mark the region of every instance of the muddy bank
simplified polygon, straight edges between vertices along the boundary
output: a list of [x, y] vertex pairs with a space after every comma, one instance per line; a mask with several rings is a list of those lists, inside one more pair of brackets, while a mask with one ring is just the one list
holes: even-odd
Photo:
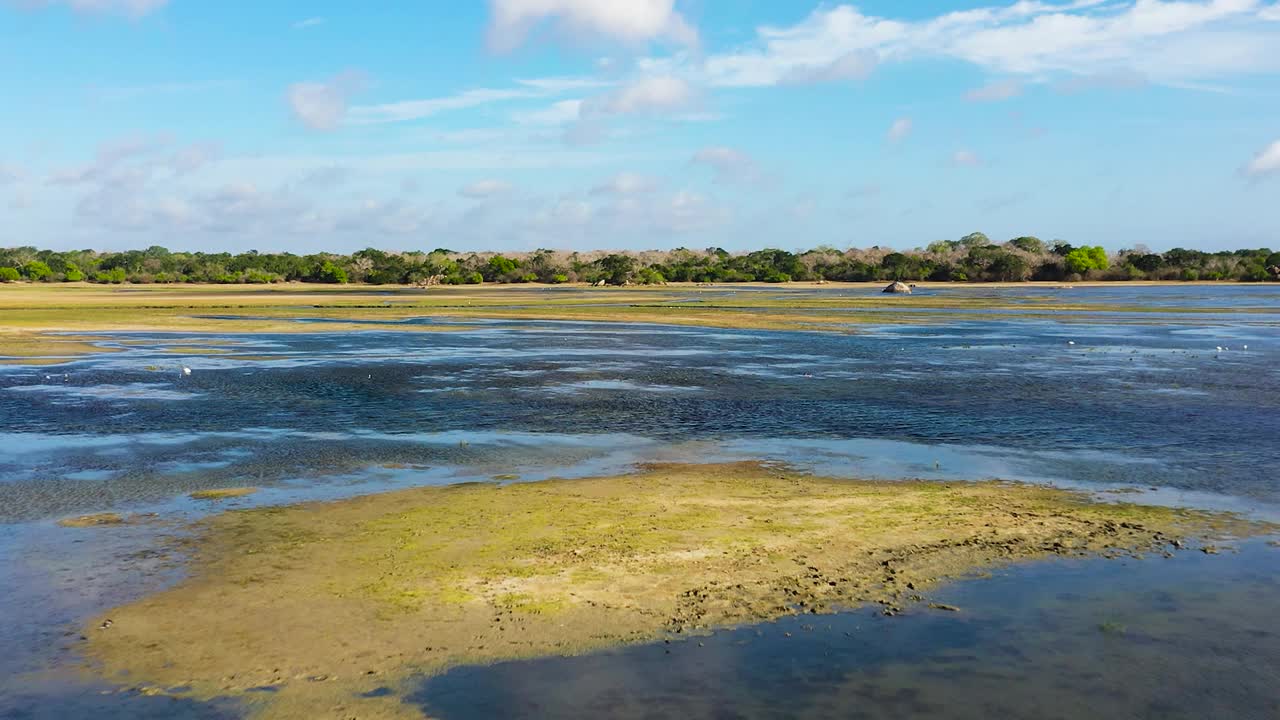
[[180, 586], [96, 618], [86, 630], [86, 652], [102, 676], [145, 691], [203, 698], [248, 696], [269, 717], [324, 717], [338, 711], [362, 717], [418, 717], [417, 710], [378, 690], [418, 674], [510, 658], [571, 654], [795, 614], [828, 612], [869, 603], [879, 604], [883, 613], [964, 611], [929, 601], [929, 590], [941, 582], [1009, 562], [1058, 555], [1151, 556], [1222, 546], [1230, 537], [1268, 530], [1229, 516], [1128, 504], [1100, 504], [1064, 490], [1001, 483], [888, 483], [815, 478], [760, 464], [655, 466], [631, 476], [497, 486], [486, 484], [417, 489], [330, 503], [230, 512], [205, 521], [191, 547], [193, 575]]

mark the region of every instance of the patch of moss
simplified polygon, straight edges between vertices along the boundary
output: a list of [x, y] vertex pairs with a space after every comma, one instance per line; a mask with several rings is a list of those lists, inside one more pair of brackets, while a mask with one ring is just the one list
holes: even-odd
[[[1132, 555], [1172, 552], [1198, 538], [1276, 531], [1236, 517], [1137, 505], [1100, 503], [1075, 492], [1006, 483], [870, 482], [803, 476], [754, 463], [702, 466], [652, 465], [636, 476], [420, 488], [335, 502], [228, 512], [202, 521], [190, 578], [176, 588], [111, 611], [111, 633], [90, 633], [86, 652], [107, 674], [163, 686], [188, 684], [196, 697], [222, 696], [277, 682], [278, 667], [300, 675], [351, 679], [341, 689], [350, 697], [371, 670], [381, 679], [440, 670], [455, 665], [558, 653], [576, 653], [683, 632], [768, 619], [797, 612], [830, 612], [864, 602], [883, 602], [888, 611], [950, 578], [980, 574], [995, 565], [1056, 555]], [[315, 715], [327, 708], [310, 684], [298, 684], [287, 691], [298, 701], [313, 698]]]
[[72, 528], [84, 528], [126, 524], [126, 519], [117, 513], [107, 512], [62, 519], [58, 523], [60, 526]]
[[216, 501], [244, 497], [258, 492], [258, 488], [246, 487], [240, 488], [232, 488], [210, 489], [197, 491], [190, 493], [189, 497], [197, 500]]

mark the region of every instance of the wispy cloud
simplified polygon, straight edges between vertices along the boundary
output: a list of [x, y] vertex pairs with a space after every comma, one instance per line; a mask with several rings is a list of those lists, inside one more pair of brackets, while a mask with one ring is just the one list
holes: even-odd
[[951, 160], [952, 164], [957, 166], [972, 167], [981, 165], [981, 160], [979, 156], [972, 151], [965, 149], [960, 149], [953, 153]]
[[912, 118], [908, 117], [902, 117], [895, 120], [892, 124], [887, 134], [887, 138], [890, 142], [895, 144], [900, 143], [910, 135], [913, 129], [914, 124]]
[[1280, 70], [1280, 24], [1266, 21], [1280, 16], [1277, 4], [1264, 6], [1257, 0], [1160, 1], [1107, 2], [1092, 0], [1058, 3], [1021, 0], [1010, 5], [975, 8], [909, 21], [864, 14], [852, 5], [822, 6], [796, 25], [758, 27], [754, 42], [732, 52], [712, 55], [700, 64], [687, 56], [680, 64], [693, 65], [712, 86], [763, 86], [781, 84], [860, 53], [882, 65], [924, 58], [951, 58], [1001, 74], [1039, 78], [1056, 75], [1094, 75], [1124, 72], [1139, 73], [1161, 84]]
[[295, 117], [305, 125], [315, 130], [333, 130], [342, 124], [348, 111], [348, 101], [351, 96], [363, 90], [367, 84], [367, 78], [363, 73], [356, 71], [346, 71], [326, 81], [318, 82], [304, 82], [291, 85], [286, 92], [286, 99]]
[[658, 185], [656, 180], [647, 176], [624, 172], [614, 176], [592, 188], [591, 195], [633, 195], [651, 192], [657, 189]]
[[32, 9], [63, 6], [82, 14], [118, 14], [137, 19], [167, 7], [169, 0], [11, 0], [20, 8]]
[[704, 166], [714, 170], [718, 182], [752, 182], [760, 180], [763, 174], [753, 157], [738, 149], [721, 146], [714, 146], [701, 149], [693, 156], [691, 163]]
[[683, 45], [697, 44], [697, 32], [674, 7], [674, 0], [508, 0], [490, 0], [491, 16], [488, 34], [490, 46], [499, 51], [510, 51], [523, 44], [531, 33], [540, 27], [547, 26], [563, 36], [579, 40], [602, 40], [636, 44], [657, 40], [665, 40]]
[[513, 188], [511, 184], [502, 180], [488, 179], [475, 182], [459, 188], [458, 195], [470, 199], [485, 199], [510, 193]]
[[583, 118], [598, 115], [626, 115], [668, 112], [687, 109], [695, 103], [697, 96], [695, 89], [683, 78], [667, 75], [643, 77], [611, 93], [587, 100], [581, 107]]
[[1255, 156], [1244, 168], [1244, 172], [1248, 177], [1259, 178], [1280, 174], [1280, 140], [1277, 140], [1261, 150]]
[[550, 98], [580, 89], [607, 86], [603, 81], [586, 77], [562, 77], [554, 77], [516, 80], [516, 87], [502, 88], [476, 88], [446, 96], [351, 107], [348, 119], [351, 124], [367, 125], [413, 121], [430, 117], [445, 112], [461, 110], [497, 103], [545, 98]]
[[295, 22], [292, 27], [295, 29], [305, 29], [321, 25], [326, 23], [326, 19], [322, 17], [311, 17]]
[[1024, 90], [1024, 83], [1017, 79], [1008, 79], [991, 83], [979, 88], [969, 91], [965, 96], [966, 100], [973, 102], [990, 102], [1006, 100], [1016, 97], [1022, 94]]
[[533, 110], [516, 111], [511, 114], [512, 121], [520, 125], [545, 126], [561, 126], [575, 121], [580, 118], [583, 99], [557, 101], [549, 106]]

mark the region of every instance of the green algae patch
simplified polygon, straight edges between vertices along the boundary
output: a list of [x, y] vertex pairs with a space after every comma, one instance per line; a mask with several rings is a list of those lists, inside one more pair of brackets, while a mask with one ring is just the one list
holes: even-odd
[[[419, 717], [417, 709], [382, 697], [360, 698], [362, 693], [458, 665], [589, 651], [802, 613], [826, 613], [870, 603], [880, 604], [887, 615], [927, 609], [929, 589], [949, 579], [982, 573], [1002, 564], [1056, 556], [1136, 556], [1169, 554], [1276, 529], [1228, 515], [1091, 500], [1086, 495], [1052, 488], [1004, 483], [871, 482], [808, 476], [766, 464], [656, 465], [627, 476], [512, 484], [480, 484], [407, 490], [334, 502], [232, 511], [201, 521], [195, 529], [189, 578], [180, 585], [97, 617], [84, 649], [104, 677], [137, 685], [179, 687], [192, 697], [256, 697], [261, 717], [318, 717], [340, 705], [348, 716]], [[269, 697], [252, 690], [273, 687]]]
[[59, 526], [69, 528], [84, 528], [107, 527], [125, 525], [134, 525], [156, 521], [159, 517], [153, 513], [143, 514], [122, 515], [112, 512], [105, 512], [65, 518], [58, 521]]
[[126, 519], [122, 516], [116, 513], [99, 513], [61, 519], [57, 522], [61, 527], [76, 528], [84, 528], [117, 525], [121, 525], [126, 523]]
[[190, 493], [189, 497], [198, 500], [215, 501], [245, 497], [258, 492], [258, 488], [244, 487], [239, 488], [226, 488], [202, 490]]

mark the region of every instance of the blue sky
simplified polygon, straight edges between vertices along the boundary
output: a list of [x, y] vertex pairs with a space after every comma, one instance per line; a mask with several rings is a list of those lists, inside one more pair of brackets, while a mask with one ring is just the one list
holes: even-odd
[[841, 3], [794, 0], [525, 0], [218, 3], [198, 0], [0, 0], [0, 80], [6, 93], [0, 120], [0, 245], [116, 249], [161, 244], [174, 248], [243, 250], [470, 249], [510, 250], [705, 247], [919, 246], [981, 230], [998, 239], [1027, 234], [1110, 247], [1280, 247], [1280, 3], [1273, 0]]

